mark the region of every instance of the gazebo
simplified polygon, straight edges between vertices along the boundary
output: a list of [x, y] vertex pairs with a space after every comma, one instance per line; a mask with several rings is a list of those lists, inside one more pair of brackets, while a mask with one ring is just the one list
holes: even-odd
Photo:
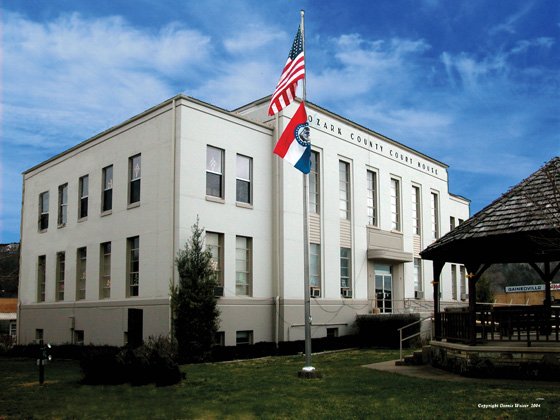
[[[529, 347], [535, 342], [559, 345], [560, 308], [552, 305], [550, 284], [554, 276], [560, 269], [560, 157], [555, 157], [534, 173], [496, 200], [421, 252], [422, 259], [433, 260], [434, 274], [433, 289], [435, 342], [458, 343], [469, 346], [486, 345], [490, 342], [522, 342]], [[501, 307], [476, 304], [476, 284], [486, 269], [495, 263], [528, 263], [535, 269], [545, 284], [545, 298], [541, 306]], [[468, 273], [468, 310], [454, 310], [440, 311], [439, 292], [439, 277], [446, 262], [464, 264]]]

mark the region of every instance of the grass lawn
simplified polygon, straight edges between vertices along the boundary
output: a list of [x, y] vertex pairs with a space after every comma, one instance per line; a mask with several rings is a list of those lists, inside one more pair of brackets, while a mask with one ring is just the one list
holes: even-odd
[[[79, 383], [81, 375], [78, 362], [55, 360], [46, 367], [46, 384], [38, 386], [38, 371], [32, 359], [0, 359], [0, 418], [138, 418], [161, 419], [182, 418], [192, 419], [235, 418], [334, 419], [471, 418], [507, 419], [514, 418], [558, 418], [560, 414], [560, 389], [552, 383], [535, 384], [524, 382], [504, 381], [503, 385], [490, 384], [431, 381], [363, 368], [362, 365], [399, 358], [398, 352], [385, 350], [351, 350], [342, 352], [314, 355], [313, 364], [323, 375], [322, 379], [298, 379], [297, 372], [303, 367], [304, 357], [278, 357], [228, 363], [188, 365], [182, 367], [188, 378], [176, 386], [158, 388], [152, 385], [135, 387], [129, 385], [109, 386], [86, 386]], [[504, 407], [504, 405], [528, 404], [527, 408]], [[497, 404], [497, 408], [480, 408], [479, 404]], [[540, 405], [531, 409], [531, 404]]]

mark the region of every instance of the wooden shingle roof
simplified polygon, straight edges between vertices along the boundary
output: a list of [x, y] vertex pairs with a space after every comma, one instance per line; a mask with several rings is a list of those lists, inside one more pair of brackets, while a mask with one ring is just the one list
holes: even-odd
[[560, 260], [560, 157], [555, 157], [541, 168], [453, 230], [426, 248], [421, 254], [422, 258], [427, 259], [461, 263], [470, 262], [524, 262], [555, 261]]

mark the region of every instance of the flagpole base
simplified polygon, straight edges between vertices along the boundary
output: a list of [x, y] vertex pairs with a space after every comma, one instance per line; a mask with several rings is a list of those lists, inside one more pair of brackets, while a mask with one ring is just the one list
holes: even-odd
[[305, 366], [298, 372], [298, 376], [299, 378], [308, 379], [313, 379], [322, 378], [322, 377], [321, 373], [317, 371], [314, 367], [310, 366]]

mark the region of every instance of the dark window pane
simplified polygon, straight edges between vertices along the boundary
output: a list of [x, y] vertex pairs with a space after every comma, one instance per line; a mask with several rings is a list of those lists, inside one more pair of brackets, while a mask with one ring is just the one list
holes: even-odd
[[206, 172], [206, 186], [207, 184], [206, 194], [210, 196], [222, 197], [222, 176], [214, 173]]
[[140, 201], [140, 179], [139, 179], [132, 181], [130, 184], [130, 204], [135, 203]]
[[103, 193], [103, 211], [108, 211], [112, 209], [112, 189], [108, 190], [105, 190]]
[[237, 186], [236, 190], [237, 200], [239, 202], [250, 203], [250, 183], [246, 181], [240, 180], [238, 178], [237, 182]]

